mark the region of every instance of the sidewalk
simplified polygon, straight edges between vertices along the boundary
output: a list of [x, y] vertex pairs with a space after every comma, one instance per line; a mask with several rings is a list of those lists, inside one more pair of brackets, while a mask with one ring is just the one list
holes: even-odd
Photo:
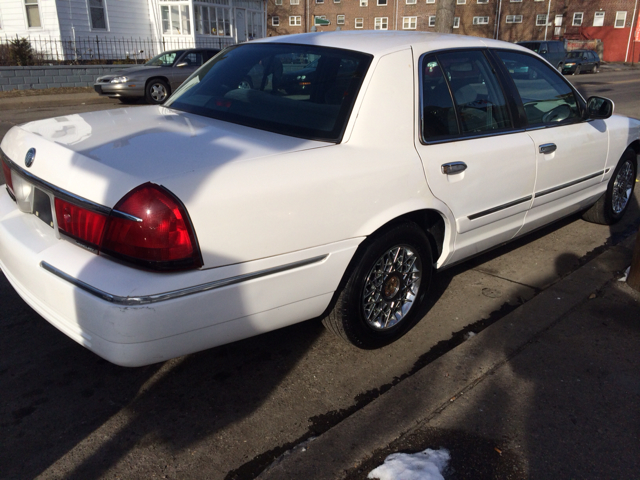
[[319, 437], [283, 456], [257, 478], [262, 479], [363, 479], [392, 452], [447, 448], [451, 455], [449, 478], [599, 478], [637, 478], [640, 463], [640, 295], [618, 279], [630, 263], [634, 236], [594, 259], [496, 323], [394, 387], [364, 408]]
[[29, 108], [34, 106], [41, 107], [55, 107], [71, 105], [88, 104], [118, 104], [119, 100], [100, 96], [94, 92], [88, 92], [86, 93], [75, 93], [49, 94], [9, 97], [0, 97], [0, 109], [8, 109]]

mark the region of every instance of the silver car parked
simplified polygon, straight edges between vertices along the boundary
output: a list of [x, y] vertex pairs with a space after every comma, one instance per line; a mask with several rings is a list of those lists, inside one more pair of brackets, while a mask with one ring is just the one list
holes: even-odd
[[123, 103], [133, 103], [143, 96], [149, 104], [161, 104], [198, 68], [220, 51], [219, 49], [207, 48], [168, 51], [154, 57], [143, 65], [123, 69], [97, 78], [94, 84], [95, 91], [102, 96], [117, 98]]

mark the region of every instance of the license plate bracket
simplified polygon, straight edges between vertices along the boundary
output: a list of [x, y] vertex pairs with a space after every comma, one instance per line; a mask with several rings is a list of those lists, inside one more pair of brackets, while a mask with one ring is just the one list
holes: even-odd
[[34, 189], [33, 208], [33, 213], [41, 220], [52, 228], [54, 227], [53, 221], [53, 217], [51, 205], [51, 200], [49, 196], [45, 193], [37, 188]]

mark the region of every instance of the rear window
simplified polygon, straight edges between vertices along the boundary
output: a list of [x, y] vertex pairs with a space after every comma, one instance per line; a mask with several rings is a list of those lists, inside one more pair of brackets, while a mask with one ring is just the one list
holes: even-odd
[[285, 44], [266, 44], [252, 43], [229, 48], [191, 76], [164, 106], [230, 122], [292, 136], [334, 142], [340, 142], [354, 102], [372, 57], [362, 53], [339, 49]]

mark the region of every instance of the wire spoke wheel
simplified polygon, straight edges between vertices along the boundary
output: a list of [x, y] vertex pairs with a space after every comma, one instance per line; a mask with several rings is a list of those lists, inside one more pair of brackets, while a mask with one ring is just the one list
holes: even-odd
[[362, 297], [362, 305], [364, 317], [368, 324], [375, 329], [384, 330], [395, 326], [407, 315], [416, 300], [422, 277], [422, 264], [420, 259], [412, 248], [405, 245], [393, 247], [384, 253], [377, 261], [366, 277]]
[[626, 161], [620, 170], [619, 170], [614, 182], [612, 194], [612, 207], [615, 214], [620, 214], [626, 207], [630, 199], [633, 189], [635, 179], [633, 178], [634, 174], [634, 170], [630, 162]]

